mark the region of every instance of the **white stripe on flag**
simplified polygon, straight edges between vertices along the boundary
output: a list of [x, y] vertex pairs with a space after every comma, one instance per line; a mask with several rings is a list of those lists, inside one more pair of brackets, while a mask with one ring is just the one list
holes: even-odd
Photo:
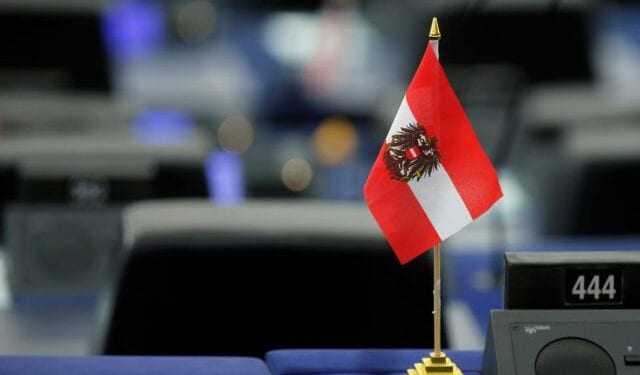
[[[419, 181], [411, 180], [408, 184], [414, 195], [437, 232], [442, 241], [453, 234], [469, 223], [473, 220], [467, 208], [448, 174], [441, 164], [436, 172], [430, 176]], [[405, 96], [403, 99], [387, 136], [387, 142], [389, 142], [392, 135], [400, 131], [401, 127], [417, 122], [409, 106]]]
[[455, 233], [473, 220], [466, 206], [445, 169], [440, 165], [438, 169], [431, 176], [419, 181], [413, 180], [409, 181], [408, 184], [415, 197], [425, 212], [442, 241]]
[[417, 122], [410, 109], [407, 101], [405, 96], [402, 101], [394, 119], [387, 135], [386, 139], [386, 143], [390, 143], [392, 135], [400, 131], [401, 127], [405, 127], [413, 123]]

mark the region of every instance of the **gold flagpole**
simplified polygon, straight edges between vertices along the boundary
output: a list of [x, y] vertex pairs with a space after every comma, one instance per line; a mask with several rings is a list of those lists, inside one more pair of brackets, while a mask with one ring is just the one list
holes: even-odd
[[434, 289], [433, 293], [434, 297], [434, 311], [433, 315], [434, 323], [434, 350], [433, 357], [442, 357], [443, 355], [441, 351], [441, 279], [441, 245], [437, 244], [433, 249], [434, 261], [434, 270], [433, 274], [434, 278]]
[[[434, 278], [434, 289], [433, 293], [434, 299], [433, 317], [434, 321], [434, 350], [433, 357], [442, 357], [441, 348], [441, 266], [441, 247], [439, 243], [433, 248], [434, 260], [434, 270], [433, 274]], [[429, 33], [429, 38], [433, 43], [433, 47], [435, 47], [435, 53], [439, 58], [439, 50], [438, 46], [441, 35], [438, 22], [436, 17], [433, 17]]]
[[[415, 364], [415, 368], [407, 370], [408, 375], [421, 375], [438, 374], [463, 375], [460, 369], [442, 352], [441, 343], [441, 323], [442, 319], [441, 302], [441, 244], [439, 243], [433, 247], [434, 262], [433, 267], [434, 284], [433, 297], [434, 305], [433, 309], [434, 329], [434, 350], [428, 358], [423, 358], [422, 363]], [[430, 42], [434, 49], [435, 54], [439, 59], [438, 42], [441, 38], [441, 34], [437, 18], [433, 17], [430, 29], [429, 36]]]
[[[433, 317], [434, 321], [434, 350], [433, 357], [442, 357], [441, 346], [441, 294], [441, 245], [437, 244], [433, 249], [434, 268], [433, 273], [434, 279], [433, 283], [434, 289], [433, 293], [434, 299]], [[429, 33], [429, 38], [434, 48], [435, 55], [439, 57], [439, 41], [441, 38], [441, 34], [438, 22], [436, 17], [433, 17]]]

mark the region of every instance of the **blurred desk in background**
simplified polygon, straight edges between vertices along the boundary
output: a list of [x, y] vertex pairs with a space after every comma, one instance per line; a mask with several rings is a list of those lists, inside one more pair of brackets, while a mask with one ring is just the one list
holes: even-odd
[[[92, 332], [94, 321], [95, 305], [91, 303], [73, 304], [62, 304], [53, 297], [49, 297], [49, 301], [40, 305], [24, 306], [13, 306], [6, 276], [3, 248], [0, 245], [0, 354], [23, 355], [77, 355], [88, 354], [91, 348]], [[0, 370], [4, 367], [0, 366]]]
[[478, 350], [483, 348], [489, 321], [489, 310], [502, 308], [503, 302], [503, 289], [500, 277], [502, 273], [502, 252], [471, 251], [455, 252], [446, 256], [445, 271], [446, 280], [444, 285], [446, 298], [444, 311], [447, 317], [446, 328], [449, 334], [451, 347], [458, 349], [473, 350]]
[[[45, 302], [28, 304], [17, 302], [12, 306], [6, 281], [2, 259], [2, 252], [0, 252], [0, 354], [23, 355], [81, 355], [93, 352], [94, 319], [97, 312], [94, 305], [87, 302], [74, 304], [51, 297]], [[498, 251], [493, 252], [470, 249], [466, 251], [453, 251], [445, 252], [444, 274], [447, 278], [445, 285], [447, 324], [448, 337], [452, 348], [477, 350], [482, 348], [487, 328], [490, 308], [501, 308], [503, 295], [500, 279], [495, 279], [495, 275], [502, 275], [502, 252]], [[600, 251], [604, 250], [619, 251], [640, 249], [640, 238], [573, 238], [548, 239], [537, 243], [524, 244], [508, 250], [537, 251]]]
[[[88, 354], [91, 348], [92, 330], [94, 319], [94, 305], [89, 303], [63, 306], [57, 306], [53, 297], [49, 297], [50, 303], [36, 306], [16, 307], [12, 305], [6, 274], [5, 260], [2, 246], [0, 246], [0, 354], [25, 355], [73, 355]], [[0, 364], [0, 370], [4, 368]]]
[[[91, 343], [91, 334], [94, 318], [94, 308], [89, 306], [79, 307], [53, 307], [39, 306], [26, 309], [10, 309], [0, 310], [0, 354], [23, 355], [82, 355], [89, 354]], [[4, 374], [3, 368], [0, 364], [0, 372]]]
[[10, 296], [8, 284], [6, 274], [5, 259], [4, 246], [0, 243], [0, 312], [10, 308]]
[[638, 211], [640, 204], [635, 197], [640, 185], [640, 179], [636, 172], [640, 163], [640, 133], [637, 126], [640, 121], [640, 98], [619, 98], [597, 85], [564, 84], [536, 87], [522, 101], [521, 119], [523, 127], [518, 146], [514, 146], [514, 155], [511, 168], [518, 173], [526, 191], [530, 193], [543, 215], [543, 234], [556, 236], [615, 235], [636, 235], [640, 230], [640, 226], [632, 214]]
[[586, 121], [593, 125], [593, 120], [599, 120], [601, 124], [607, 121], [640, 116], [640, 110], [637, 102], [612, 98], [609, 93], [591, 84], [557, 84], [535, 87], [523, 100], [521, 116], [525, 126], [537, 130], [559, 129], [575, 127], [588, 127]]

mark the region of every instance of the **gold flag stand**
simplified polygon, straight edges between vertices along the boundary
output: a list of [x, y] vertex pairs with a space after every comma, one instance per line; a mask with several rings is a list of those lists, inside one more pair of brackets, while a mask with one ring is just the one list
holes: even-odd
[[[462, 371], [441, 351], [441, 319], [442, 315], [441, 308], [441, 245], [437, 244], [433, 249], [434, 261], [434, 289], [433, 293], [434, 297], [434, 307], [433, 311], [434, 327], [434, 351], [430, 353], [430, 356], [422, 359], [422, 363], [417, 363], [414, 368], [406, 370], [408, 375], [427, 375], [431, 374], [446, 375], [463, 375]], [[438, 56], [438, 42], [441, 36], [437, 18], [433, 17], [429, 35], [430, 40], [434, 43], [434, 47], [436, 50], [436, 56]]]

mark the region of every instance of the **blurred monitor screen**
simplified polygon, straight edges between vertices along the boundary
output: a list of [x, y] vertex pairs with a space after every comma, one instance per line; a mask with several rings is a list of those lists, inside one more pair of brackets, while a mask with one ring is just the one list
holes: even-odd
[[[447, 27], [446, 42], [443, 46], [446, 50], [446, 62], [455, 64], [510, 63], [522, 67], [530, 82], [536, 83], [573, 80], [580, 81], [591, 80], [593, 75], [591, 69], [589, 55], [588, 14], [581, 11], [568, 11], [489, 12], [465, 14], [454, 13], [442, 17], [441, 23]], [[456, 48], [452, 46], [464, 46], [464, 48]]]
[[0, 87], [6, 88], [39, 89], [69, 89], [87, 91], [110, 91], [107, 57], [103, 47], [99, 9], [81, 8], [83, 9], [42, 7], [31, 6], [27, 7], [14, 7], [0, 6]]
[[321, 7], [324, 2], [321, 0], [271, 0], [267, 1], [245, 0], [236, 0], [232, 2], [233, 7], [251, 9], [316, 9]]

